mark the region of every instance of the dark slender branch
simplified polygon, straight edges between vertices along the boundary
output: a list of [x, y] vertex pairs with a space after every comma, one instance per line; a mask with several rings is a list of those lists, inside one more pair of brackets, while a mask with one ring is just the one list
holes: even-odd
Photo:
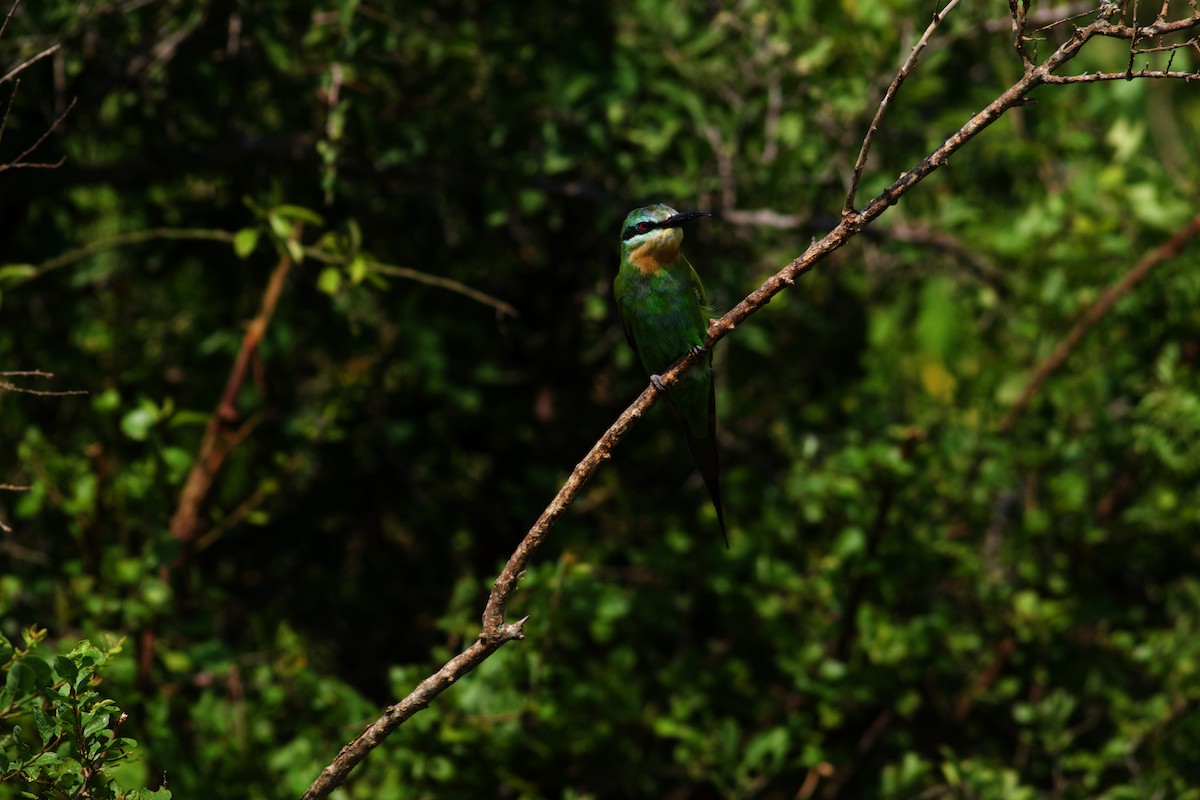
[[[82, 260], [97, 253], [156, 240], [174, 240], [234, 242], [236, 233], [218, 229], [172, 228], [154, 228], [100, 239], [35, 265], [27, 280]], [[365, 263], [367, 269], [381, 274], [399, 277], [449, 290], [461, 294], [510, 316], [518, 316], [517, 310], [510, 304], [455, 280], [405, 267], [384, 264], [368, 259]], [[325, 263], [347, 265], [350, 259], [313, 246], [303, 246], [303, 256]]]
[[221, 230], [197, 229], [154, 228], [95, 240], [82, 247], [67, 252], [34, 265], [29, 279], [43, 275], [48, 272], [75, 263], [95, 254], [126, 246], [162, 239], [167, 240], [206, 240], [232, 243], [236, 234]]
[[[1118, 73], [1084, 73], [1080, 75], [1064, 76], [1048, 76], [1046, 83], [1059, 85], [1121, 80], [1126, 81], [1131, 79], [1131, 74], [1124, 72]], [[1132, 73], [1132, 78], [1167, 79], [1181, 79], [1188, 82], [1193, 81], [1200, 81], [1200, 72], [1160, 71], [1143, 70]]]
[[[68, 106], [59, 116], [42, 134], [36, 141], [21, 153], [11, 162], [0, 164], [0, 172], [18, 168], [36, 168], [55, 169], [61, 166], [65, 161], [65, 156], [54, 162], [26, 162], [24, 159], [31, 155], [60, 126], [77, 103], [74, 97]], [[7, 123], [8, 116], [12, 103], [12, 96], [0, 125], [0, 135], [2, 135]], [[19, 81], [14, 88], [14, 96], [19, 85]]]
[[1028, 22], [1029, 0], [1009, 0], [1012, 34], [1012, 44], [1022, 63], [1023, 68], [1027, 71], [1033, 67], [1033, 61], [1026, 44], [1025, 32]]
[[0, 23], [0, 38], [2, 38], [11, 18], [20, 4], [20, 0], [14, 0], [2, 23]]
[[1176, 255], [1190, 239], [1200, 233], [1200, 214], [1196, 214], [1190, 222], [1178, 231], [1166, 242], [1146, 255], [1118, 281], [1110, 286], [1057, 345], [1051, 354], [1036, 369], [1018, 398], [1009, 409], [999, 424], [999, 431], [1005, 432], [1011, 429], [1016, 419], [1041, 388], [1050, 374], [1060, 367], [1072, 351], [1084, 337], [1110, 310], [1123, 297], [1155, 267]]
[[[1125, 76], [1132, 76], [1139, 37], [1137, 31], [1137, 27], [1134, 28], [1135, 34], [1130, 38], [1129, 54]], [[1133, 0], [1133, 7], [1131, 19], [1135, 27], [1139, 18], [1139, 4], [1138, 0]]]
[[931, 21], [888, 87], [864, 138], [857, 158], [843, 208], [843, 216], [852, 214], [857, 191], [873, 141], [879, 129], [882, 119], [901, 85], [915, 67], [919, 57], [937, 27], [960, 0], [950, 0], [940, 12], [935, 12]]
[[83, 390], [64, 390], [58, 391], [30, 389], [16, 385], [4, 379], [11, 377], [34, 377], [50, 379], [54, 378], [54, 374], [38, 370], [30, 370], [26, 371], [12, 371], [0, 372], [0, 389], [37, 396], [59, 396], [86, 395], [90, 392]]
[[53, 54], [59, 50], [61, 46], [60, 44], [55, 44], [40, 52], [34, 56], [19, 64], [2, 77], [0, 77], [0, 84], [6, 83], [31, 65]]
[[[397, 727], [507, 642], [522, 638], [525, 619], [505, 624], [504, 617], [507, 604], [535, 551], [587, 483], [637, 421], [658, 401], [658, 391], [649, 385], [615, 421], [571, 472], [564, 484], [521, 541], [496, 580], [485, 607], [479, 639], [420, 684], [407, 697], [387, 709], [383, 715], [340, 751], [302, 796], [303, 800], [320, 800], [344, 782], [349, 772]], [[835, 228], [771, 277], [723, 316], [711, 322], [705, 344], [712, 347], [823, 259], [846, 244], [964, 145], [1010, 109], [1024, 103], [1024, 98], [1071, 58], [1094, 36], [1107, 35], [1108, 21], [1100, 19], [1078, 30], [1039, 66], [1026, 72], [1020, 79], [913, 168], [904, 173], [860, 212], [845, 213]], [[699, 353], [688, 353], [661, 376], [663, 384], [669, 388], [701, 357]], [[1141, 29], [1154, 34], [1200, 26], [1200, 11], [1182, 22], [1154, 24]], [[881, 715], [880, 731], [889, 717]]]
[[970, 714], [977, 700], [993, 685], [1000, 675], [1008, 658], [1016, 650], [1016, 640], [1011, 636], [1007, 636], [997, 646], [992, 660], [986, 669], [980, 673], [972, 684], [960, 697], [955, 707], [952, 717], [955, 723], [962, 724]]
[[884, 733], [894, 717], [894, 712], [890, 707], [881, 711], [860, 737], [856, 745], [854, 754], [834, 772], [822, 793], [823, 800], [836, 800], [856, 773], [862, 760], [871, 750], [880, 736]]
[[719, 215], [721, 220], [737, 225], [766, 227], [784, 229], [790, 229], [800, 227], [807, 224], [811, 218], [807, 215], [782, 213], [768, 208], [751, 210], [725, 209]]
[[[458, 281], [424, 272], [407, 267], [384, 264], [369, 259], [366, 263], [366, 269], [380, 274], [395, 276], [458, 293], [478, 302], [496, 309], [500, 313], [515, 317], [520, 315], [511, 304], [473, 288]], [[328, 263], [346, 263], [344, 259], [340, 260], [313, 248], [304, 248], [305, 256], [311, 256]]]

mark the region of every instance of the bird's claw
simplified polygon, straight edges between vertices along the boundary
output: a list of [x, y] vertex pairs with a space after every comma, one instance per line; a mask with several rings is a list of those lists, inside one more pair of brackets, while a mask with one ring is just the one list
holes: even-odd
[[667, 394], [667, 388], [659, 374], [651, 374], [649, 377], [651, 383], [657, 391], [663, 394]]
[[698, 344], [699, 345], [694, 345], [689, 349], [688, 353], [692, 355], [701, 355], [709, 352], [709, 348]]

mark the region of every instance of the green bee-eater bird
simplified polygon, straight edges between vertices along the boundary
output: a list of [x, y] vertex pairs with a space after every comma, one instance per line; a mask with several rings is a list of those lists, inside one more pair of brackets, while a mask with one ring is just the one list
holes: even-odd
[[683, 222], [711, 214], [707, 212], [679, 212], [662, 203], [632, 210], [626, 218], [621, 233], [621, 262], [614, 284], [614, 293], [628, 341], [639, 357], [652, 382], [667, 397], [669, 406], [684, 428], [691, 453], [709, 491], [727, 547], [728, 543], [719, 490], [719, 462], [715, 439], [716, 421], [711, 352], [703, 362], [688, 370], [670, 390], [664, 388], [659, 374], [682, 356], [696, 348], [703, 350], [707, 331], [708, 299], [699, 277], [681, 251]]

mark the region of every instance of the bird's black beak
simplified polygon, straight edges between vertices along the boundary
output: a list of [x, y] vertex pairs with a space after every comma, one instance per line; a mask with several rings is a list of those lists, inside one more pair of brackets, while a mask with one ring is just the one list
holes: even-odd
[[681, 226], [684, 222], [701, 217], [712, 216], [711, 212], [697, 211], [691, 211], [687, 212], [680, 212], [657, 224], [657, 228], [668, 228]]

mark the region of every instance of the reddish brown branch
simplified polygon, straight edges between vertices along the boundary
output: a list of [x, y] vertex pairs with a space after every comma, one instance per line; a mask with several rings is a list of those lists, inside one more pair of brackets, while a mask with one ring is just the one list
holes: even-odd
[[1178, 231], [1165, 243], [1144, 256], [1137, 264], [1118, 281], [1110, 286], [1057, 345], [1052, 352], [1036, 369], [1020, 395], [1007, 412], [999, 425], [999, 431], [1005, 432], [1011, 429], [1016, 419], [1040, 389], [1050, 374], [1057, 370], [1082, 339], [1110, 310], [1123, 297], [1155, 267], [1176, 255], [1192, 237], [1200, 233], [1200, 213]]
[[179, 504], [170, 524], [170, 530], [173, 537], [185, 545], [180, 564], [185, 562], [187, 549], [199, 529], [199, 516], [220, 466], [228, 455], [248, 434], [257, 422], [257, 417], [236, 428], [238, 418], [236, 399], [244, 382], [252, 359], [271, 319], [293, 262], [286, 252], [281, 257], [270, 278], [262, 298], [259, 313], [247, 326], [241, 345], [220, 400], [206, 425], [205, 432], [195, 461], [185, 481]]
[[856, 773], [862, 760], [871, 750], [878, 739], [890, 724], [894, 716], [894, 711], [890, 709], [883, 709], [861, 736], [856, 746], [854, 755], [835, 771], [822, 793], [823, 800], [836, 800]]
[[1007, 660], [1016, 649], [1016, 641], [1012, 636], [1008, 636], [999, 643], [991, 663], [977, 678], [973, 684], [963, 694], [956, 705], [953, 715], [954, 722], [960, 724], [966, 720], [978, 699], [992, 686], [999, 677]]

